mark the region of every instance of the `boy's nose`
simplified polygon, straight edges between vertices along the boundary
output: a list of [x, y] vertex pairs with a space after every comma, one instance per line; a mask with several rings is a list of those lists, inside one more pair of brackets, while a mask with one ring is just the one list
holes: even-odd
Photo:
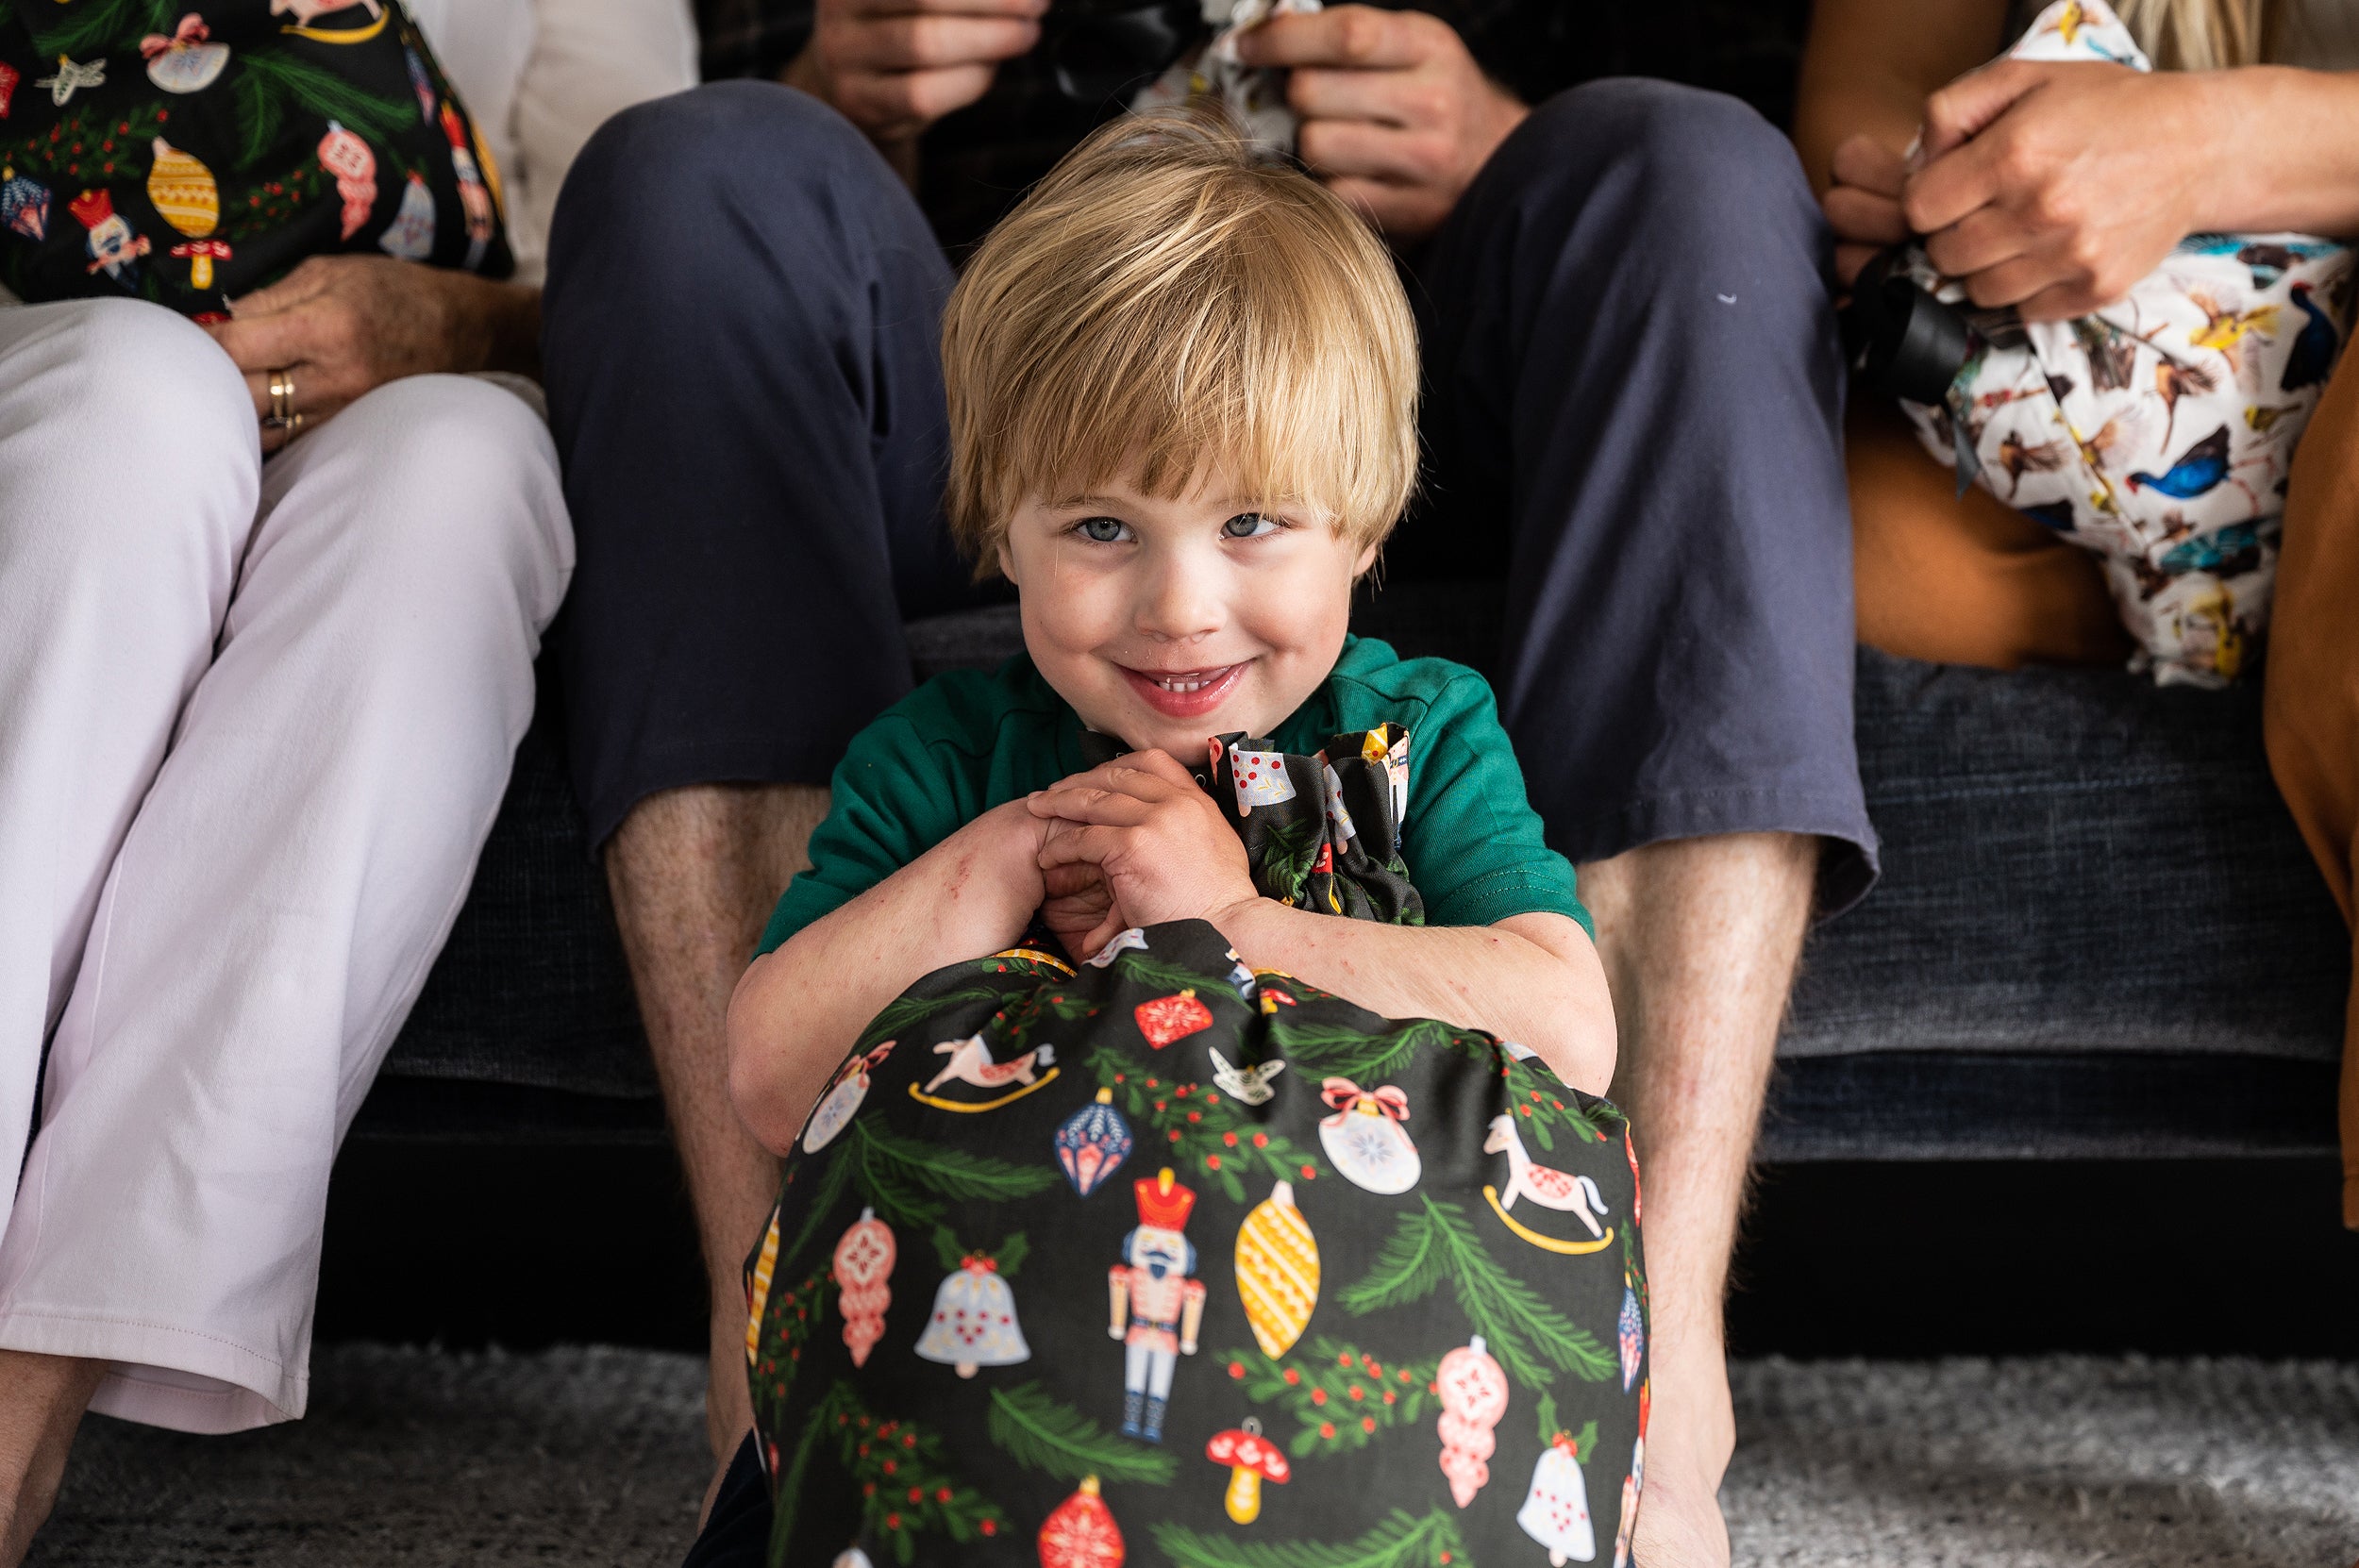
[[1143, 634], [1163, 642], [1182, 642], [1203, 637], [1220, 629], [1224, 616], [1215, 575], [1182, 559], [1162, 563], [1145, 583], [1136, 611], [1136, 626]]

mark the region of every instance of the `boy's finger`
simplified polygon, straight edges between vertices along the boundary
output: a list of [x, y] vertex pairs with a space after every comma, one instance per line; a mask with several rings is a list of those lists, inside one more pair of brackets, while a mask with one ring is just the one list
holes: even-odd
[[1130, 827], [1141, 826], [1153, 814], [1153, 804], [1121, 792], [1091, 786], [1053, 789], [1030, 804], [1035, 814], [1051, 816], [1084, 825]]
[[1113, 853], [1119, 842], [1115, 836], [1119, 829], [1099, 826], [1088, 826], [1045, 842], [1036, 860], [1037, 866], [1045, 872], [1056, 867], [1086, 861], [1100, 864]]

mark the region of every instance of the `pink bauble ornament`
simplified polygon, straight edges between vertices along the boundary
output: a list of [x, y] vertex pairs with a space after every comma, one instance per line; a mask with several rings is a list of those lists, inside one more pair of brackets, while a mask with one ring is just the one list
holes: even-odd
[[1443, 1412], [1436, 1424], [1442, 1445], [1439, 1465], [1449, 1484], [1453, 1499], [1461, 1509], [1468, 1507], [1490, 1477], [1487, 1461], [1496, 1449], [1495, 1426], [1508, 1407], [1508, 1382], [1497, 1361], [1488, 1354], [1484, 1340], [1477, 1335], [1464, 1346], [1454, 1348], [1442, 1359], [1435, 1379]]
[[845, 1319], [843, 1337], [856, 1367], [862, 1366], [883, 1332], [883, 1319], [892, 1300], [888, 1281], [896, 1259], [896, 1245], [891, 1229], [864, 1207], [859, 1220], [846, 1229], [833, 1252], [833, 1274], [839, 1289], [839, 1307]]

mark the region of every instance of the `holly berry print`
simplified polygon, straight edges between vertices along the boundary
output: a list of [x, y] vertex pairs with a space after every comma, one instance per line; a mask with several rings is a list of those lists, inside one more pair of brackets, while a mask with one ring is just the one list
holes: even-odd
[[[76, 0], [71, 7], [15, 5], [0, 12], [0, 281], [29, 302], [103, 294], [144, 298], [194, 316], [219, 315], [226, 300], [274, 281], [310, 256], [363, 251], [506, 276], [512, 264], [500, 226], [497, 183], [474, 125], [398, 0]], [[80, 221], [71, 227], [51, 220], [59, 206]], [[307, 19], [290, 25], [283, 13], [292, 3]]]
[[[1184, 922], [1146, 928], [1102, 965], [1065, 963], [1034, 941], [925, 977], [878, 1015], [820, 1098], [845, 1097], [791, 1147], [775, 1234], [754, 1251], [771, 1276], [754, 1359], [758, 1422], [774, 1485], [777, 1560], [828, 1563], [854, 1543], [881, 1568], [900, 1552], [876, 1503], [888, 1487], [875, 1442], [855, 1482], [828, 1426], [795, 1469], [812, 1415], [841, 1384], [875, 1418], [915, 1416], [935, 1443], [928, 1477], [975, 1499], [975, 1533], [959, 1543], [923, 1521], [907, 1531], [912, 1561], [1011, 1568], [1102, 1557], [1186, 1565], [1531, 1563], [1545, 1555], [1517, 1518], [1561, 1427], [1574, 1433], [1592, 1526], [1601, 1550], [1621, 1524], [1624, 1475], [1596, 1458], [1632, 1454], [1638, 1396], [1615, 1376], [1624, 1298], [1645, 1282], [1619, 1118], [1488, 1036], [1422, 1020], [1384, 1021], [1297, 978], [1246, 970], [1210, 926]], [[1510, 1179], [1509, 1154], [1484, 1148], [1504, 1118], [1534, 1163], [1565, 1175], [1614, 1242], [1605, 1257], [1531, 1246], [1499, 1222], [1482, 1193]], [[863, 1225], [927, 1257], [921, 1290], [899, 1257], [880, 1303], [861, 1296], [872, 1275], [838, 1244]], [[1518, 1191], [1509, 1214], [1540, 1235], [1592, 1240], [1578, 1216]], [[1158, 1046], [1138, 1009], [1191, 993], [1202, 1025]], [[1329, 1145], [1322, 1123], [1370, 1126], [1382, 1146]], [[1390, 809], [1375, 785], [1349, 806], [1360, 833]], [[1297, 800], [1262, 810], [1324, 812], [1323, 792], [1302, 787]]]

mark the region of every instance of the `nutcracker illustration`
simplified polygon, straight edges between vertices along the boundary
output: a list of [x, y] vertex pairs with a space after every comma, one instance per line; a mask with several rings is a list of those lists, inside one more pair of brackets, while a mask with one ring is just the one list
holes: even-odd
[[1436, 1424], [1442, 1445], [1439, 1461], [1458, 1508], [1466, 1509], [1490, 1477], [1487, 1461], [1496, 1450], [1495, 1427], [1508, 1407], [1510, 1392], [1504, 1373], [1481, 1336], [1474, 1336], [1466, 1345], [1452, 1349], [1442, 1359], [1436, 1373], [1436, 1384], [1443, 1411]]
[[843, 1336], [855, 1367], [862, 1366], [884, 1330], [884, 1315], [892, 1300], [888, 1282], [898, 1254], [892, 1229], [876, 1217], [872, 1209], [864, 1207], [858, 1221], [846, 1229], [832, 1253], [833, 1276], [839, 1288], [839, 1308], [845, 1318]]
[[145, 237], [135, 234], [126, 221], [114, 211], [109, 192], [86, 191], [68, 207], [89, 231], [87, 246], [93, 259], [85, 270], [94, 274], [103, 268], [112, 279], [134, 288], [138, 276], [136, 258], [147, 254], [151, 246]]
[[348, 239], [366, 223], [376, 200], [376, 158], [365, 141], [331, 119], [318, 144], [317, 156], [322, 168], [334, 178], [342, 204], [342, 238]]
[[476, 160], [467, 144], [466, 131], [454, 107], [446, 99], [441, 109], [441, 124], [450, 149], [454, 171], [458, 176], [470, 246], [463, 264], [469, 272], [478, 268], [488, 248], [494, 228], [494, 210], [491, 197]]
[[1335, 1112], [1319, 1123], [1320, 1143], [1344, 1176], [1365, 1191], [1387, 1195], [1407, 1192], [1415, 1185], [1421, 1173], [1421, 1159], [1401, 1125], [1410, 1115], [1405, 1093], [1390, 1084], [1365, 1092], [1350, 1079], [1331, 1076], [1322, 1081], [1321, 1095]]
[[1208, 1290], [1195, 1275], [1196, 1251], [1182, 1233], [1197, 1195], [1165, 1167], [1153, 1178], [1141, 1178], [1133, 1183], [1140, 1224], [1124, 1239], [1122, 1263], [1110, 1270], [1111, 1336], [1126, 1343], [1123, 1434], [1159, 1443], [1178, 1355], [1194, 1355]]

